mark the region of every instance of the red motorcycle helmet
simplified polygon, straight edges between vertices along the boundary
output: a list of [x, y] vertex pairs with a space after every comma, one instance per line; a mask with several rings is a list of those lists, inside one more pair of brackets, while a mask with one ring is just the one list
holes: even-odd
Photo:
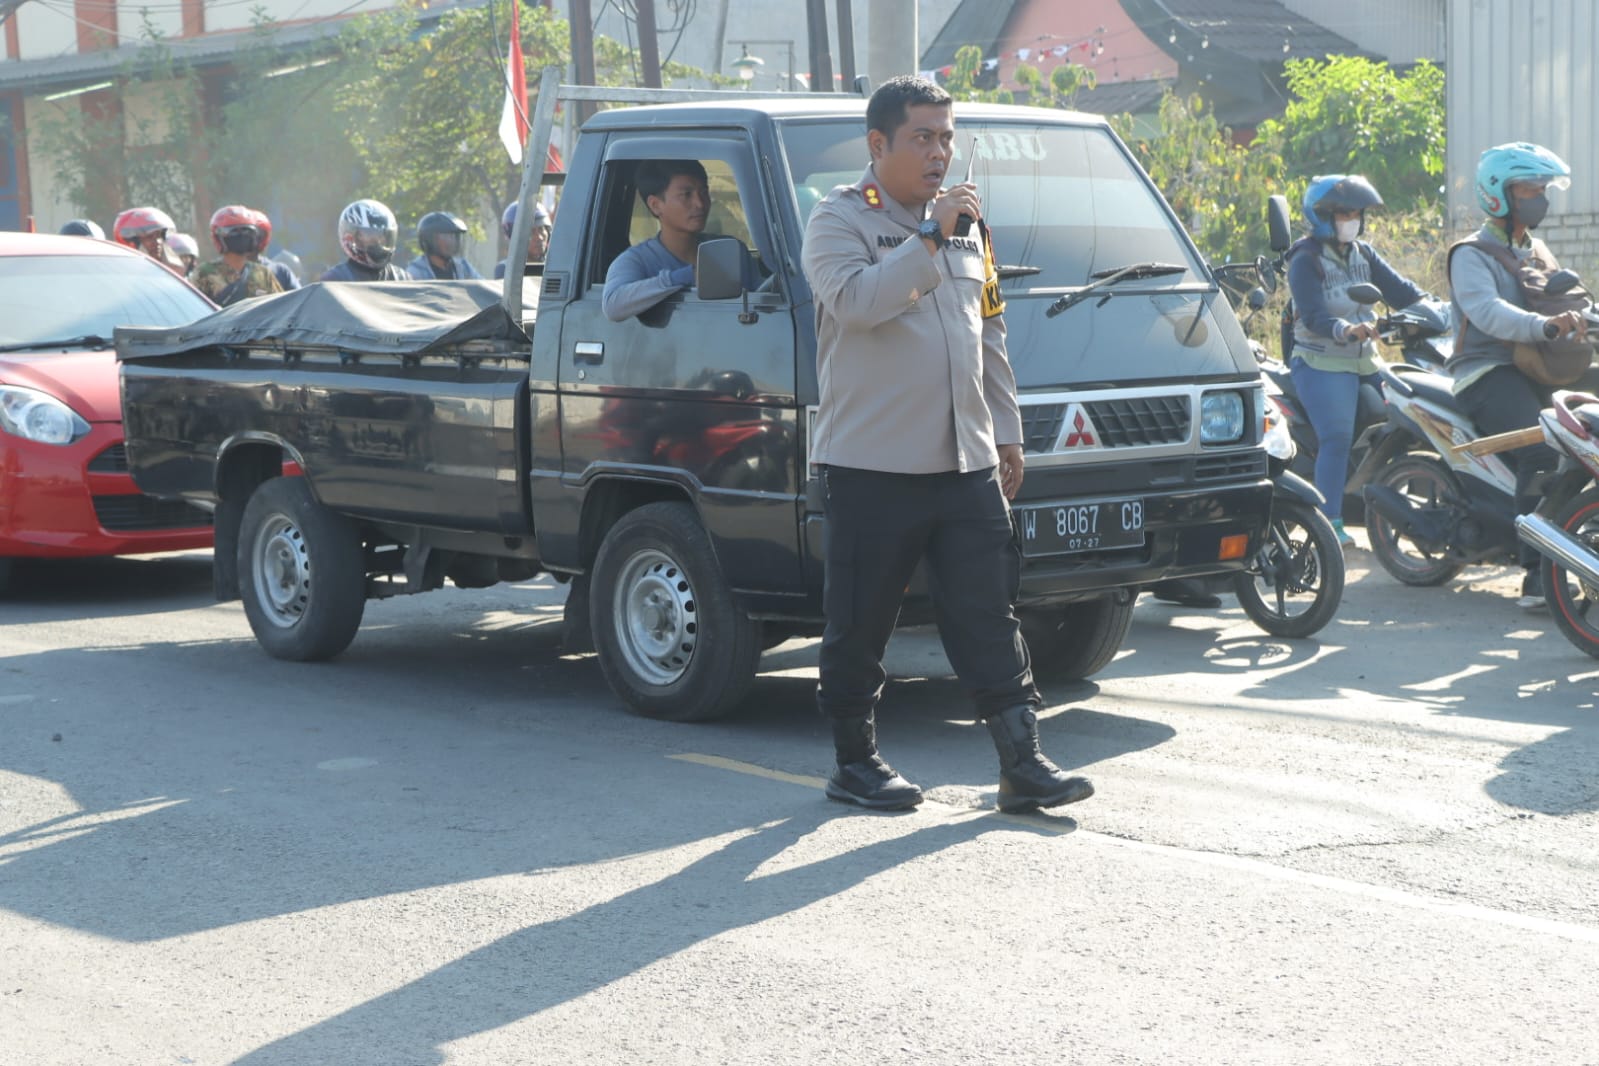
[[260, 231], [259, 251], [264, 254], [270, 243], [272, 232], [272, 224], [270, 218], [265, 212], [251, 208], [250, 212], [255, 218], [257, 227]]
[[261, 235], [257, 212], [243, 205], [227, 205], [216, 210], [210, 219], [210, 230], [214, 246], [220, 255], [226, 251], [224, 239], [227, 234], [247, 230], [252, 232], [257, 249], [262, 246]]
[[140, 238], [159, 232], [164, 233], [172, 232], [175, 228], [173, 221], [165, 212], [153, 207], [137, 207], [125, 210], [116, 217], [112, 229], [113, 237], [117, 242], [130, 247], [138, 248]]

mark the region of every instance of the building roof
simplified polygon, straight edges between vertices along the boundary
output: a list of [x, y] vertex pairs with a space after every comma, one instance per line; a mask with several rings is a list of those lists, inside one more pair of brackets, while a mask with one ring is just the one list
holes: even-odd
[[1073, 99], [1073, 107], [1079, 111], [1104, 115], [1128, 113], [1147, 113], [1157, 110], [1161, 99], [1167, 90], [1176, 86], [1177, 78], [1147, 78], [1132, 81], [1102, 82], [1095, 88], [1080, 90]]
[[996, 43], [1018, 0], [962, 0], [921, 58], [920, 70], [936, 70], [953, 63], [958, 49], [967, 45], [976, 45], [986, 58], [995, 52]]
[[1322, 58], [1330, 54], [1359, 55], [1367, 54], [1351, 41], [1294, 12], [1276, 0], [1121, 0], [1122, 7], [1159, 47], [1181, 63], [1202, 57], [1200, 53], [1218, 50], [1265, 64], [1279, 64], [1290, 58]]

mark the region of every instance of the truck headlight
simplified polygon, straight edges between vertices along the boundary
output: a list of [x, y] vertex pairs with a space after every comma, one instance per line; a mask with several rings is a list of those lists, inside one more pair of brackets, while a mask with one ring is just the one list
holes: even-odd
[[1228, 391], [1205, 392], [1201, 397], [1200, 414], [1200, 444], [1218, 444], [1238, 442], [1243, 438], [1246, 426], [1244, 401], [1240, 393]]
[[68, 406], [57, 398], [36, 390], [12, 385], [0, 385], [0, 429], [24, 439], [45, 444], [68, 445], [90, 432], [90, 425]]

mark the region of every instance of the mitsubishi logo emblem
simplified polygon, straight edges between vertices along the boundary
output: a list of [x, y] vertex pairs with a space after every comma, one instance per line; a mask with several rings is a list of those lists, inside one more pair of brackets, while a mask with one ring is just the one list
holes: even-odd
[[1095, 441], [1092, 426], [1088, 423], [1080, 408], [1075, 414], [1073, 422], [1073, 431], [1069, 434], [1064, 442], [1063, 447], [1068, 448], [1079, 446], [1095, 446]]

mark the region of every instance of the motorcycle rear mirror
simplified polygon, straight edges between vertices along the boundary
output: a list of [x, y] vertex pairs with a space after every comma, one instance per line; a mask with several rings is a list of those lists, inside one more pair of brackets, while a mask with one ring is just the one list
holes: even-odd
[[1262, 309], [1266, 306], [1268, 295], [1265, 289], [1257, 286], [1249, 291], [1247, 298], [1247, 304], [1252, 311], [1258, 311]]
[[1256, 257], [1255, 268], [1260, 284], [1268, 296], [1275, 292], [1278, 284], [1277, 274], [1272, 262], [1263, 255]]
[[1545, 287], [1547, 293], [1553, 295], [1559, 295], [1569, 291], [1580, 284], [1580, 276], [1574, 271], [1570, 269], [1561, 269], [1548, 277]]
[[1353, 285], [1347, 290], [1349, 297], [1359, 304], [1370, 305], [1380, 302], [1382, 298], [1381, 292], [1376, 285], [1368, 282]]
[[1268, 200], [1268, 222], [1270, 245], [1272, 250], [1279, 253], [1288, 249], [1292, 243], [1292, 234], [1289, 209], [1286, 197], [1279, 194], [1270, 196]]

